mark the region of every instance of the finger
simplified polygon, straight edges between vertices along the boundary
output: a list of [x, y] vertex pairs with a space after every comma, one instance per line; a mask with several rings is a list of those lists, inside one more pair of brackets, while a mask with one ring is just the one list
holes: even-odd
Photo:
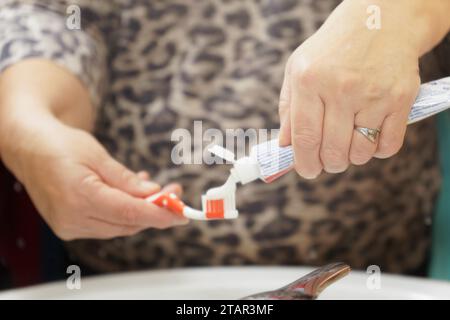
[[407, 112], [398, 112], [389, 115], [385, 119], [381, 128], [380, 138], [378, 145], [377, 150], [374, 156], [378, 158], [382, 159], [390, 157], [394, 155], [400, 150], [403, 143], [406, 131], [407, 126], [408, 114]]
[[280, 94], [279, 103], [280, 132], [279, 137], [279, 142], [280, 146], [286, 146], [291, 144], [291, 133], [290, 110], [290, 87], [289, 78], [286, 71], [285, 73], [283, 83]]
[[146, 180], [146, 181], [150, 180], [150, 174], [146, 171], [139, 171], [137, 174], [138, 178], [142, 180]]
[[119, 237], [131, 236], [136, 234], [143, 230], [142, 228], [138, 227], [132, 227], [124, 225], [119, 225], [110, 223], [97, 218], [90, 218], [88, 224], [89, 222], [89, 227], [82, 238], [108, 239]]
[[294, 91], [295, 86], [291, 86], [291, 128], [292, 134], [291, 138], [294, 151], [295, 165], [296, 170], [300, 176], [309, 179], [317, 177], [322, 172], [322, 166], [319, 155], [322, 137], [322, 130], [324, 110], [324, 106], [322, 101], [319, 96], [298, 85], [296, 91]]
[[83, 224], [72, 224], [67, 227], [63, 229], [54, 229], [55, 234], [61, 239], [65, 241], [70, 241], [78, 239], [108, 239], [121, 236], [129, 236], [137, 233], [142, 230], [142, 228], [129, 226], [112, 224], [96, 218], [89, 217], [83, 221]]
[[150, 181], [140, 179], [137, 174], [134, 173], [108, 155], [104, 160], [100, 162], [100, 165], [96, 168], [98, 173], [106, 184], [110, 186], [118, 189], [137, 197], [144, 197], [160, 190], [160, 186]]
[[[350, 151], [350, 162], [355, 165], [362, 165], [368, 162], [374, 155], [377, 149], [379, 139], [374, 143], [369, 140], [362, 134], [356, 130], [353, 130], [353, 134]], [[357, 126], [375, 129], [381, 129], [382, 124], [385, 116], [383, 112], [374, 112], [370, 110], [361, 110], [355, 117], [355, 126]]]
[[146, 228], [153, 227], [163, 229], [171, 226], [187, 224], [188, 220], [186, 218], [176, 215], [167, 210], [147, 202], [143, 199], [134, 197], [117, 189], [111, 188], [100, 181], [94, 182], [91, 187], [90, 196], [88, 200], [94, 210], [92, 217], [106, 221], [110, 223], [135, 227]]
[[320, 155], [323, 166], [326, 171], [330, 173], [337, 173], [345, 171], [348, 167], [349, 163], [349, 154], [354, 125], [354, 115], [352, 110], [343, 106], [331, 105], [327, 105], [325, 109], [322, 144], [321, 146]]

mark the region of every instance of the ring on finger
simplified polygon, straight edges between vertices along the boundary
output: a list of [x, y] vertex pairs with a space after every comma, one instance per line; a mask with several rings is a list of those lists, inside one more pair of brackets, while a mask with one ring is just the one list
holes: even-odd
[[359, 126], [355, 126], [355, 130], [362, 134], [365, 137], [374, 144], [377, 143], [378, 138], [380, 133], [381, 133], [380, 129], [376, 128], [377, 129]]

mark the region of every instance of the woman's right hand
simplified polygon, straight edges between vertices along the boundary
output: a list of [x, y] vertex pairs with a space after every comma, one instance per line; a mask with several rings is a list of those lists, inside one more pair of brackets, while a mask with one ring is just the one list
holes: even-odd
[[[28, 139], [31, 144], [27, 149], [27, 157], [22, 162], [22, 180], [33, 202], [45, 220], [59, 237], [66, 240], [81, 238], [108, 238], [131, 235], [147, 228], [165, 228], [186, 223], [187, 220], [145, 201], [144, 198], [160, 190], [158, 185], [147, 180], [132, 172], [112, 158], [93, 136], [86, 132], [56, 124], [52, 131], [46, 130], [43, 135]], [[180, 194], [181, 188], [177, 185], [169, 185], [166, 190]]]
[[[36, 106], [24, 106], [24, 101], [10, 96], [10, 90], [4, 90], [4, 81], [0, 86], [0, 109], [8, 112], [0, 112], [0, 143], [2, 160], [24, 186], [37, 209], [56, 235], [65, 240], [85, 238], [108, 238], [131, 235], [147, 228], [165, 228], [188, 223], [187, 219], [175, 215], [144, 200], [144, 198], [160, 190], [158, 185], [149, 181], [147, 174], [137, 174], [129, 170], [112, 158], [108, 153], [90, 133], [67, 125], [61, 122], [49, 112], [37, 106], [42, 102], [37, 99]], [[181, 194], [181, 187], [177, 184], [166, 186], [165, 191]]]

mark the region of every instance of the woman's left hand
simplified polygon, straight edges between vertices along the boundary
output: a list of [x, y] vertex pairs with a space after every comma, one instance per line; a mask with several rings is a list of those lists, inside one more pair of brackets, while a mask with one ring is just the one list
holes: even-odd
[[[285, 77], [281, 93], [279, 110], [281, 123], [280, 145], [293, 145], [295, 155], [296, 171], [305, 178], [315, 178], [324, 170], [331, 173], [344, 172], [350, 164], [361, 165], [367, 163], [372, 157], [385, 158], [392, 156], [399, 151], [403, 143], [409, 113], [418, 93], [420, 82], [418, 70], [418, 61], [424, 47], [419, 31], [423, 21], [408, 12], [408, 7], [400, 5], [400, 1], [377, 1], [383, 4], [381, 8], [381, 28], [372, 30], [366, 26], [368, 1], [344, 1], [332, 14], [320, 29], [299, 47], [295, 51], [290, 57], [286, 66]], [[376, 129], [380, 129], [379, 139], [373, 143], [358, 131], [354, 130], [356, 126]]]

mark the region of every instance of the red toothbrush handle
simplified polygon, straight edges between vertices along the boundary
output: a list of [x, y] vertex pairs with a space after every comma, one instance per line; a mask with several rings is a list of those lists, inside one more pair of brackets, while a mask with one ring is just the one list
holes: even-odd
[[147, 202], [148, 201], [162, 208], [164, 208], [176, 214], [183, 216], [183, 215], [185, 204], [173, 193], [160, 192], [147, 198]]

